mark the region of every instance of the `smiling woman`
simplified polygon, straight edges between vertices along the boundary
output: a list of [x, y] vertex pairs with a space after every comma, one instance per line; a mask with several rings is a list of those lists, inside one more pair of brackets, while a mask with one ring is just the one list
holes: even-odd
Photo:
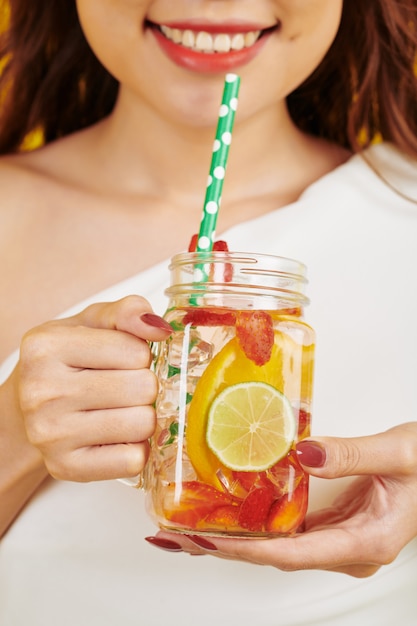
[[[296, 626], [414, 623], [417, 612], [417, 433], [415, 393], [417, 296], [408, 268], [417, 267], [417, 82], [414, 72], [417, 42], [417, 0], [48, 0], [0, 0], [0, 16], [10, 6], [0, 39], [0, 303], [0, 624], [7, 626], [106, 626], [147, 624]], [[313, 436], [288, 452], [296, 427], [287, 396], [270, 396], [288, 427], [288, 436], [273, 453], [292, 474], [300, 467], [314, 477], [306, 522], [295, 536], [262, 541], [195, 537], [158, 531], [146, 515], [142, 492], [124, 487], [114, 479], [142, 472], [156, 426], [155, 404], [159, 385], [152, 364], [151, 344], [166, 340], [173, 330], [164, 319], [169, 258], [187, 248], [200, 220], [225, 71], [239, 73], [241, 87], [217, 228], [231, 251], [259, 252], [298, 259], [309, 268], [310, 321], [318, 336]], [[211, 398], [199, 396], [206, 409], [211, 454], [237, 473], [249, 500], [259, 496], [244, 470], [258, 466], [234, 445], [224, 458], [218, 389]], [[189, 435], [195, 439], [192, 462], [211, 473], [210, 455], [201, 455], [202, 420], [187, 403]], [[250, 401], [260, 404], [259, 370], [260, 340], [252, 331], [249, 342], [257, 358], [248, 369]], [[193, 476], [187, 513], [192, 517], [205, 500], [202, 482]], [[282, 502], [271, 503], [269, 490], [261, 505], [274, 530]], [[228, 412], [242, 402], [241, 387], [220, 392]], [[219, 503], [230, 502], [226, 481], [215, 483]], [[27, 151], [27, 140], [42, 132], [42, 146]], [[308, 419], [300, 408], [298, 431], [306, 436]], [[204, 326], [192, 330], [198, 343], [207, 342]], [[212, 519], [231, 521], [224, 510], [215, 510]], [[212, 555], [203, 560], [168, 552]], [[174, 422], [165, 443], [179, 436]], [[175, 511], [175, 480], [168, 485]], [[306, 505], [304, 483], [301, 488], [297, 497]]]
[[[413, 30], [409, 27], [416, 15], [411, 1], [408, 8], [389, 1], [364, 3], [352, 0], [345, 9], [339, 32], [330, 52], [316, 71], [300, 86], [289, 95], [288, 104], [293, 119], [304, 130], [359, 149], [358, 138], [366, 137], [365, 147], [381, 128], [386, 140], [394, 140], [406, 150], [416, 149], [413, 92], [413, 84], [403, 83], [414, 60]], [[41, 0], [29, 8], [25, 2], [13, 2], [12, 39], [6, 33], [0, 41], [0, 53], [7, 67], [0, 84], [9, 87], [9, 95], [2, 113], [3, 124], [0, 135], [0, 152], [7, 152], [18, 148], [27, 133], [41, 126], [48, 141], [93, 123], [112, 110], [119, 86], [93, 55], [80, 29], [74, 4], [68, 3], [59, 7]], [[266, 38], [279, 28], [276, 19], [263, 30], [240, 25], [230, 25], [228, 33], [222, 32], [222, 24], [211, 23], [209, 18], [196, 30], [194, 16], [187, 24], [175, 23], [172, 6], [167, 6], [168, 21], [162, 28], [149, 20], [149, 26], [160, 44], [173, 59], [199, 71], [198, 63], [211, 72], [213, 59], [193, 54], [196, 39], [202, 32], [209, 34], [212, 45], [217, 40], [220, 47], [232, 46], [230, 52], [223, 51], [219, 55], [220, 71], [238, 66], [256, 54], [256, 46], [263, 46]], [[288, 2], [281, 2], [279, 8], [285, 16], [289, 11]], [[241, 40], [240, 34], [244, 36], [245, 48], [235, 50]], [[7, 2], [2, 0], [2, 13], [7, 15]], [[317, 2], [309, 2], [311, 10], [317, 11]], [[384, 31], [383, 39], [378, 38], [382, 23]], [[19, 99], [12, 83], [19, 86]], [[378, 103], [378, 93], [386, 94]], [[21, 32], [20, 23], [28, 25]], [[14, 49], [13, 60], [8, 54]], [[145, 3], [137, 3], [142, 10]]]

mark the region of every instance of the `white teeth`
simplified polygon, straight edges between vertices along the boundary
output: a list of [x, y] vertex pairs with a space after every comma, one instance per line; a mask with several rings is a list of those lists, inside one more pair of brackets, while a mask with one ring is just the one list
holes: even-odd
[[249, 32], [245, 34], [245, 46], [248, 47], [252, 46], [257, 40], [259, 36], [260, 32], [258, 30], [258, 33], [254, 32]]
[[195, 43], [195, 47], [200, 50], [204, 50], [205, 51], [210, 52], [213, 50], [214, 44], [213, 39], [209, 33], [203, 32], [199, 32], [196, 38]]
[[215, 36], [214, 43], [214, 49], [216, 52], [220, 52], [225, 53], [229, 52], [231, 48], [231, 39], [229, 35], [225, 34], [218, 34]]
[[185, 30], [182, 36], [182, 45], [188, 48], [193, 48], [195, 44], [195, 37], [193, 32], [189, 30]]
[[171, 37], [172, 41], [178, 44], [179, 43], [181, 43], [183, 34], [181, 30], [177, 29], [171, 29]]
[[244, 48], [245, 46], [245, 38], [243, 34], [237, 34], [233, 36], [231, 43], [231, 48], [234, 50], [240, 50]]
[[204, 31], [195, 32], [191, 30], [181, 30], [162, 25], [160, 29], [167, 39], [191, 49], [206, 53], [226, 53], [232, 50], [240, 50], [254, 45], [261, 34], [260, 30], [230, 35], [226, 33], [211, 34]]

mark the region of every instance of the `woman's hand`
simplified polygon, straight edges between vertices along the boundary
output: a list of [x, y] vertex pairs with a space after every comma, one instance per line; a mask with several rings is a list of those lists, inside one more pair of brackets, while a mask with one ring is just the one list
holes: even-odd
[[226, 559], [237, 559], [253, 563], [273, 566], [286, 571], [309, 569], [319, 569], [343, 572], [358, 577], [370, 576], [382, 566], [394, 560], [404, 546], [417, 535], [417, 422], [397, 426], [378, 435], [355, 438], [320, 438], [299, 444], [299, 459], [310, 474], [325, 479], [331, 479], [344, 476], [358, 476], [339, 496], [330, 507], [311, 513], [306, 518], [304, 532], [293, 537], [265, 540], [229, 539], [209, 538], [209, 544], [197, 537], [189, 538], [170, 533], [160, 533], [150, 542], [168, 549], [174, 549], [172, 542], [180, 545], [184, 551], [192, 553], [209, 553]]
[[22, 340], [20, 363], [18, 369], [18, 396], [28, 438], [32, 445], [39, 449], [50, 474], [58, 479], [84, 481], [136, 476], [143, 468], [148, 456], [148, 439], [153, 433], [155, 422], [154, 402], [157, 394], [157, 379], [150, 369], [151, 355], [148, 341], [159, 341], [168, 337], [172, 329], [163, 319], [154, 315], [148, 302], [136, 295], [117, 302], [93, 305], [71, 318], [49, 322], [29, 331]]

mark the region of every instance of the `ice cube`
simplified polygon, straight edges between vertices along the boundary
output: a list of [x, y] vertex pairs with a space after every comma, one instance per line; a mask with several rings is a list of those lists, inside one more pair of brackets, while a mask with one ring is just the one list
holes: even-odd
[[178, 417], [180, 413], [184, 415], [187, 407], [192, 398], [198, 379], [197, 377], [192, 376], [188, 376], [185, 381], [178, 373], [170, 378], [160, 381], [159, 385], [159, 389], [156, 407], [158, 419], [174, 416]]
[[184, 450], [180, 451], [176, 445], [163, 448], [163, 452], [161, 452], [159, 460], [160, 464], [159, 470], [160, 480], [166, 483], [170, 483], [195, 480], [196, 478], [196, 472]]
[[180, 371], [185, 366], [189, 369], [208, 362], [211, 358], [213, 353], [213, 345], [202, 339], [200, 333], [195, 329], [187, 328], [186, 332], [177, 332], [169, 344], [167, 357], [169, 366], [172, 370]]

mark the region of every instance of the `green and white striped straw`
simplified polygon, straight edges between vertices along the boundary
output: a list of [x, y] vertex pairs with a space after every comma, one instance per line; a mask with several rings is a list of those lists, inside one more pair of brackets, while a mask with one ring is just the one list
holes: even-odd
[[208, 180], [196, 250], [197, 252], [212, 251], [215, 234], [218, 214], [220, 207], [224, 180], [231, 141], [235, 115], [237, 108], [240, 83], [240, 77], [234, 74], [228, 73], [225, 78], [223, 94], [219, 114]]

